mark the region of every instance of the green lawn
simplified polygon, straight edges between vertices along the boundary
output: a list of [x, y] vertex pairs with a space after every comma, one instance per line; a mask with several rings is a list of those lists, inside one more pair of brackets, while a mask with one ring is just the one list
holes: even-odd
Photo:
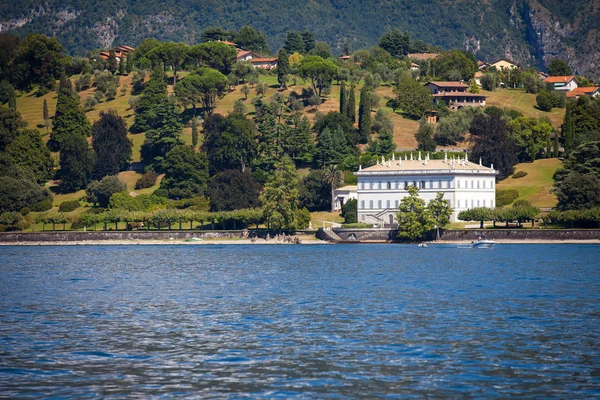
[[516, 189], [519, 193], [519, 200], [523, 199], [528, 201], [533, 205], [539, 207], [554, 207], [557, 201], [555, 196], [551, 191], [554, 183], [553, 176], [557, 169], [561, 168], [562, 163], [559, 159], [547, 159], [537, 160], [532, 163], [527, 163], [517, 164], [514, 172], [521, 171], [527, 172], [527, 176], [515, 180], [512, 176], [498, 183], [496, 187], [497, 190]]
[[519, 89], [498, 89], [495, 91], [491, 92], [483, 90], [480, 92], [488, 97], [486, 103], [489, 106], [497, 106], [503, 108], [510, 108], [518, 111], [529, 117], [548, 117], [555, 128], [559, 127], [563, 122], [565, 113], [565, 109], [554, 108], [549, 112], [542, 111], [536, 108], [536, 95], [527, 93]]

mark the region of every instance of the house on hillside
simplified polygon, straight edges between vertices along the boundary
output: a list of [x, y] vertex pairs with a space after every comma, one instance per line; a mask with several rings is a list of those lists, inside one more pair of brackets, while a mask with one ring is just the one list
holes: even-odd
[[550, 76], [543, 81], [548, 84], [552, 85], [553, 89], [558, 91], [569, 92], [577, 88], [578, 84], [575, 76], [571, 75], [572, 76]]
[[566, 97], [570, 98], [574, 98], [576, 99], [583, 96], [588, 96], [594, 98], [600, 98], [600, 87], [577, 87], [571, 91], [566, 93]]
[[122, 54], [125, 58], [126, 57], [128, 53], [135, 51], [135, 48], [134, 48], [130, 46], [122, 45], [115, 47], [115, 52], [118, 53]]
[[251, 61], [251, 60], [256, 58], [260, 58], [261, 56], [257, 54], [252, 51], [246, 51], [238, 49], [236, 59], [236, 61]]
[[268, 70], [272, 69], [276, 67], [277, 67], [277, 58], [254, 58], [250, 60], [250, 62], [254, 67], [263, 69]]
[[479, 61], [477, 61], [478, 66], [478, 70], [481, 71], [486, 69], [489, 68], [490, 64], [485, 62]]
[[481, 86], [481, 79], [484, 74], [482, 71], [478, 71], [474, 74], [474, 78], [477, 85]]
[[422, 61], [431, 60], [436, 58], [440, 55], [437, 53], [408, 53], [407, 57], [412, 60]]
[[457, 110], [466, 107], [484, 107], [486, 104], [486, 95], [467, 92], [468, 85], [462, 82], [428, 82], [423, 85], [431, 91], [433, 98], [433, 102], [436, 104], [443, 100], [449, 108]]
[[420, 65], [413, 62], [411, 62], [410, 69], [411, 71], [415, 71], [420, 69]]
[[419, 151], [418, 159], [413, 159], [412, 153], [410, 159], [398, 160], [387, 160], [383, 159], [373, 166], [355, 172], [358, 182], [357, 196], [358, 204], [358, 222], [389, 226], [397, 223], [397, 213], [400, 200], [408, 195], [408, 186], [415, 186], [419, 189], [418, 196], [426, 202], [435, 198], [438, 193], [443, 193], [453, 210], [451, 220], [456, 222], [459, 212], [476, 207], [495, 208], [495, 178], [498, 173], [492, 166], [484, 166], [480, 159], [479, 163], [470, 162], [467, 157], [457, 159], [431, 160], [428, 156], [422, 157]]
[[510, 60], [506, 59], [500, 59], [489, 65], [489, 68], [494, 67], [499, 71], [503, 69], [507, 70], [517, 68], [519, 68], [518, 64]]
[[351, 59], [352, 57], [349, 55], [341, 55], [343, 56], [339, 56], [339, 60], [340, 59], [343, 61], [347, 61]]

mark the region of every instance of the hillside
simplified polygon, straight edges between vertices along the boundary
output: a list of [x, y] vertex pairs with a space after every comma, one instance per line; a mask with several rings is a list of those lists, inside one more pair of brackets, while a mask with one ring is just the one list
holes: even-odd
[[554, 182], [553, 176], [557, 169], [562, 168], [562, 162], [557, 159], [541, 159], [531, 163], [523, 163], [515, 165], [515, 172], [519, 171], [523, 171], [528, 174], [524, 177], [515, 179], [510, 177], [498, 183], [495, 189], [499, 190], [516, 189], [519, 193], [519, 200], [527, 200], [533, 205], [539, 207], [555, 207], [557, 200], [555, 195], [552, 191]]
[[342, 43], [347, 39], [353, 50], [376, 44], [379, 38], [387, 29], [396, 28], [408, 31], [414, 39], [445, 48], [462, 48], [473, 51], [480, 60], [491, 60], [501, 57], [511, 58], [522, 64], [542, 67], [553, 57], [565, 58], [578, 73], [595, 77], [600, 76], [599, 54], [600, 44], [600, 0], [575, 0], [567, 2], [552, 0], [500, 0], [485, 2], [473, 0], [424, 2], [417, 0], [376, 0], [365, 2], [360, 0], [299, 2], [288, 0], [223, 0], [217, 1], [177, 0], [170, 2], [119, 0], [62, 1], [54, 0], [7, 0], [0, 5], [0, 32], [14, 32], [22, 35], [33, 32], [56, 35], [64, 46], [73, 54], [83, 55], [86, 50], [121, 44], [136, 45], [145, 37], [193, 43], [199, 42], [201, 30], [211, 26], [235, 29], [248, 25], [265, 33], [273, 51], [282, 46], [287, 30], [308, 30], [314, 33], [317, 40], [326, 41], [335, 52], [340, 52]]

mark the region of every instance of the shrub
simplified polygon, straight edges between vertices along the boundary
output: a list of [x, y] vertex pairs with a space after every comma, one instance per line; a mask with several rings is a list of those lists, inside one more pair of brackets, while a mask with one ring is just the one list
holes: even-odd
[[153, 170], [149, 170], [140, 177], [136, 182], [135, 189], [138, 190], [142, 189], [149, 188], [155, 185], [157, 180], [158, 175]]
[[167, 189], [159, 188], [153, 192], [153, 195], [155, 195], [159, 197], [163, 197], [168, 198], [168, 191]]
[[59, 208], [59, 212], [71, 212], [80, 207], [80, 204], [78, 200], [74, 200], [72, 201], [65, 201], [61, 203]]
[[183, 199], [175, 201], [170, 201], [167, 205], [167, 209], [185, 209], [190, 208], [197, 211], [209, 211], [209, 202], [204, 196], [194, 197], [196, 198]]
[[372, 224], [360, 223], [350, 223], [346, 224], [346, 223], [341, 225], [342, 228], [357, 229], [366, 229], [371, 228], [374, 226]]
[[22, 214], [20, 215], [27, 216], [31, 211], [29, 207], [23, 207], [19, 212]]
[[357, 217], [357, 200], [355, 199], [349, 199], [342, 207], [342, 217], [344, 217], [344, 223], [347, 224], [357, 223], [358, 222]]
[[31, 211], [38, 212], [48, 211], [49, 210], [53, 208], [53, 204], [52, 199], [46, 199], [36, 204], [31, 207]]
[[519, 194], [517, 190], [511, 189], [509, 190], [500, 190], [496, 192], [496, 206], [498, 207], [502, 207], [511, 203], [519, 197]]
[[513, 203], [513, 207], [530, 207], [532, 206], [530, 202], [526, 200], [522, 199], [521, 200], [517, 200]]
[[514, 173], [513, 176], [514, 179], [518, 179], [527, 176], [528, 173], [524, 171], [518, 171]]

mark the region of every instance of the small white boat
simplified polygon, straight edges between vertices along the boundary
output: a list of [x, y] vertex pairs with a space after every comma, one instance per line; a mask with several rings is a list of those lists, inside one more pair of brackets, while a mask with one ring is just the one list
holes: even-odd
[[419, 242], [418, 247], [427, 247], [427, 244], [425, 243], [420, 243]]
[[469, 244], [465, 245], [460, 245], [457, 247], [464, 248], [493, 248], [496, 243], [494, 240], [488, 239], [483, 235], [477, 235], [476, 239]]

